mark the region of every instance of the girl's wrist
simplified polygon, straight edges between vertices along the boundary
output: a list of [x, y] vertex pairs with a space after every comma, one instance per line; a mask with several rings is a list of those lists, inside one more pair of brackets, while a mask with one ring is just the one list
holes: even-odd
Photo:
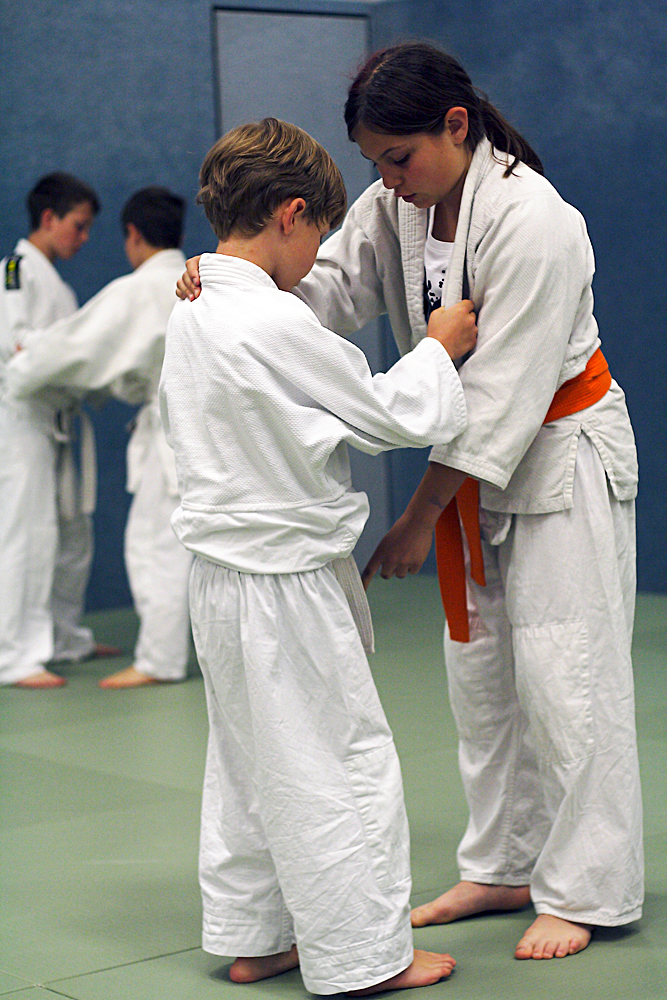
[[421, 497], [414, 496], [408, 505], [404, 515], [415, 528], [420, 528], [425, 531], [432, 532], [446, 504], [444, 506], [436, 495], [430, 495], [426, 494]]

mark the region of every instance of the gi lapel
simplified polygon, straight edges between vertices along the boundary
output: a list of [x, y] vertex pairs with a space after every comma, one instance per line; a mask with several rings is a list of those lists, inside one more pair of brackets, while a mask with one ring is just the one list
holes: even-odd
[[411, 350], [426, 336], [427, 324], [424, 316], [423, 293], [424, 271], [424, 252], [427, 232], [428, 212], [424, 209], [417, 209], [408, 203], [398, 200], [398, 230], [409, 323], [411, 332]]

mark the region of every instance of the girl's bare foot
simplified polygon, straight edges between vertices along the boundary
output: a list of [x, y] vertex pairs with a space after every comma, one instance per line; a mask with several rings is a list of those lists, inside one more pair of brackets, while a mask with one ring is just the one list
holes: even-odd
[[108, 676], [99, 681], [99, 687], [105, 689], [127, 689], [156, 684], [160, 683], [158, 680], [138, 670], [133, 665]]
[[542, 959], [561, 958], [584, 950], [589, 944], [592, 933], [592, 925], [571, 922], [549, 914], [540, 914], [526, 932], [518, 944], [515, 953], [516, 959]]
[[484, 912], [518, 910], [530, 904], [530, 891], [528, 886], [517, 886], [489, 885], [462, 881], [432, 902], [416, 907], [411, 914], [412, 927], [417, 927], [450, 922]]
[[66, 684], [66, 680], [62, 677], [45, 669], [16, 682], [14, 686], [22, 688], [38, 690], [39, 689], [48, 689], [60, 687]]
[[348, 991], [349, 996], [364, 996], [388, 990], [408, 989], [431, 985], [449, 976], [457, 963], [449, 954], [437, 954], [419, 950], [415, 950], [413, 960], [410, 966], [394, 977], [369, 987], [360, 990]]
[[252, 957], [237, 957], [229, 971], [230, 979], [236, 983], [251, 983], [283, 973], [297, 967], [299, 962], [296, 944], [289, 951], [268, 956]]

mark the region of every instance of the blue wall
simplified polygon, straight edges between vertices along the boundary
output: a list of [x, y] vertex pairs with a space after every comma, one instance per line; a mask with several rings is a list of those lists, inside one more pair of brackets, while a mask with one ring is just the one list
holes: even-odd
[[[459, 56], [475, 81], [526, 136], [542, 156], [548, 176], [564, 196], [585, 214], [597, 257], [596, 300], [604, 350], [627, 396], [638, 438], [641, 472], [638, 524], [640, 588], [667, 591], [667, 423], [664, 399], [667, 386], [667, 348], [664, 335], [667, 192], [664, 177], [667, 15], [663, 2], [616, 0], [451, 0], [371, 4], [374, 46], [405, 37], [432, 37]], [[1, 248], [4, 253], [25, 230], [24, 195], [37, 178], [51, 169], [64, 169], [79, 175], [97, 188], [104, 206], [88, 246], [61, 270], [84, 300], [125, 269], [117, 217], [124, 201], [135, 189], [150, 183], [166, 184], [186, 197], [191, 205], [184, 246], [187, 253], [210, 248], [213, 241], [201, 212], [193, 206], [199, 164], [216, 135], [209, 0], [68, 1], [57, 5], [50, 0], [5, 0], [0, 7], [0, 51], [3, 67], [3, 171], [0, 176]], [[91, 606], [117, 606], [128, 602], [120, 539], [127, 503], [123, 488], [125, 431], [130, 410], [115, 404], [96, 415], [101, 472], [97, 555], [89, 597]], [[395, 512], [400, 513], [410, 484], [404, 477], [395, 483]], [[330, 3], [292, 3], [292, 9], [326, 9]], [[413, 462], [415, 478], [423, 455]]]

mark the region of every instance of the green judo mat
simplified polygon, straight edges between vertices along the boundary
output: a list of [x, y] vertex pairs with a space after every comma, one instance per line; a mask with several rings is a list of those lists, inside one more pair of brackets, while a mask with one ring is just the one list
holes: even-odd
[[[228, 981], [229, 959], [206, 955], [200, 948], [201, 913], [197, 877], [198, 817], [207, 732], [203, 683], [193, 656], [188, 683], [125, 691], [101, 691], [96, 684], [103, 675], [130, 664], [137, 620], [130, 610], [88, 614], [98, 641], [117, 644], [127, 652], [122, 658], [67, 666], [67, 686], [50, 692], [0, 688], [0, 995], [32, 1000], [65, 997], [77, 1000], [241, 1000], [307, 996], [297, 970], [247, 987]], [[644, 793], [647, 890], [644, 918], [625, 928], [598, 931], [587, 951], [558, 961], [514, 961], [514, 945], [533, 918], [533, 911], [483, 916], [414, 932], [417, 947], [452, 953], [459, 963], [451, 978], [421, 992], [419, 997], [477, 1000], [528, 998], [532, 1000], [665, 1000], [667, 991], [667, 596], [639, 595], [635, 633], [635, 668], [639, 741]], [[374, 581], [370, 595], [377, 635], [372, 668], [401, 756], [412, 841], [414, 904], [425, 902], [456, 882], [455, 850], [467, 815], [457, 770], [456, 736], [448, 705], [442, 650], [442, 616], [435, 577], [420, 576], [401, 581]]]

